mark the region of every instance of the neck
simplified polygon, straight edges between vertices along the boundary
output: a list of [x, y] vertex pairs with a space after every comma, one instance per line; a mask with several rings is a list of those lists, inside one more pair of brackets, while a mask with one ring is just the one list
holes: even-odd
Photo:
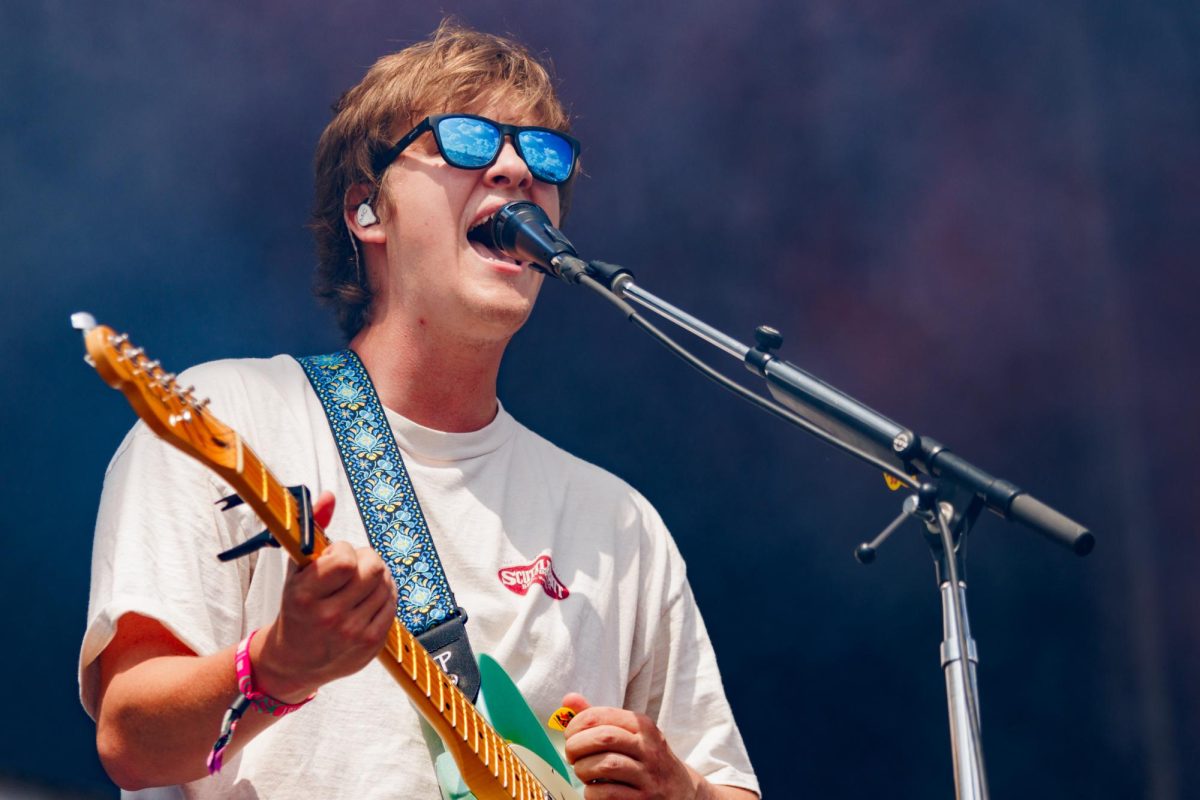
[[449, 341], [432, 333], [424, 325], [413, 328], [388, 329], [380, 325], [367, 325], [349, 344], [364, 363], [384, 406], [425, 427], [448, 432], [467, 432], [481, 429], [493, 420], [497, 412], [496, 385], [500, 362], [507, 341], [488, 343]]

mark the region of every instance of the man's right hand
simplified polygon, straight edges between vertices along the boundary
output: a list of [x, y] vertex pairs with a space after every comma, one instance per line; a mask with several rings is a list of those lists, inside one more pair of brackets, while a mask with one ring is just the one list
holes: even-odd
[[[383, 648], [395, 611], [398, 593], [390, 571], [372, 547], [355, 548], [344, 542], [334, 542], [309, 564], [290, 573], [284, 585], [280, 613], [275, 621], [261, 630], [252, 643], [250, 653], [256, 688], [284, 702], [299, 702], [327, 682], [358, 672]], [[334, 496], [326, 491], [314, 503], [314, 517], [318, 524], [326, 527], [333, 512]]]

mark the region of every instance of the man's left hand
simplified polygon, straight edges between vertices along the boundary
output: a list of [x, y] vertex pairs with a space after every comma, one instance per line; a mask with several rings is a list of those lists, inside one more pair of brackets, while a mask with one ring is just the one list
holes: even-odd
[[580, 780], [586, 784], [584, 800], [708, 800], [719, 796], [710, 784], [676, 757], [656, 724], [646, 715], [611, 707], [592, 707], [581, 695], [572, 693], [563, 698], [563, 705], [577, 712], [565, 730], [566, 743], [565, 754]]

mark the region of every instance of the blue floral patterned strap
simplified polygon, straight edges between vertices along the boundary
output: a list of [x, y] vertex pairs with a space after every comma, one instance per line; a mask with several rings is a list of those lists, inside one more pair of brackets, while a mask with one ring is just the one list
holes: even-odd
[[398, 587], [397, 618], [411, 633], [418, 636], [455, 616], [459, 612], [388, 420], [365, 368], [353, 350], [345, 350], [329, 355], [297, 358], [323, 405], [370, 542], [389, 567]]

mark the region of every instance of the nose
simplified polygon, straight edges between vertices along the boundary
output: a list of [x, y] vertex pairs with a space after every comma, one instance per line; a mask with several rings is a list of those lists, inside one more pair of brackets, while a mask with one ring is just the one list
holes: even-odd
[[529, 189], [533, 183], [533, 178], [527, 164], [517, 153], [510, 139], [506, 137], [500, 152], [495, 161], [486, 169], [485, 180], [489, 186], [502, 187], [515, 187], [521, 189]]

